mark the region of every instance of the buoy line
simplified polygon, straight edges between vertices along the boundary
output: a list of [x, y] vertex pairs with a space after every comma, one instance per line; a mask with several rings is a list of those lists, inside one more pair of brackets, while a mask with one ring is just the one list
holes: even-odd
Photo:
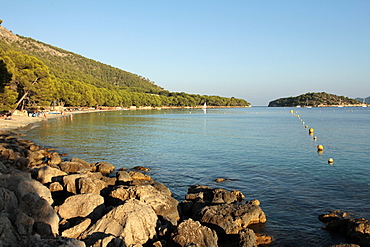
[[[314, 135], [314, 130], [313, 128], [309, 128], [308, 125], [303, 126], [307, 129], [308, 128], [309, 135], [313, 136], [313, 140], [315, 141], [317, 140], [317, 136]], [[365, 213], [365, 211], [359, 200], [357, 196], [353, 195], [352, 195], [360, 209]], [[318, 145], [317, 146], [317, 152], [319, 153], [323, 153], [324, 149], [324, 146], [320, 144]], [[336, 168], [336, 166], [332, 166], [334, 164], [334, 160], [333, 158], [329, 158], [328, 160], [328, 164], [329, 164], [338, 172], [338, 171]], [[344, 179], [342, 175], [339, 175], [340, 178], [343, 182], [347, 188], [351, 187], [348, 182]], [[302, 123], [304, 123], [300, 115], [296, 114], [295, 114], [293, 110], [290, 110], [290, 113], [297, 117]], [[298, 113], [298, 111], [295, 112]]]

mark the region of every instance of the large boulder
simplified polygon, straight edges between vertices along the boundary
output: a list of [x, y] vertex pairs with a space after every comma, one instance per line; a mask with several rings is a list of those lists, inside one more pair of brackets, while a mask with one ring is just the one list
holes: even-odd
[[81, 171], [90, 171], [93, 169], [89, 166], [87, 166], [82, 163], [78, 162], [72, 162], [67, 161], [63, 162], [59, 165], [61, 170], [67, 173], [75, 173]]
[[15, 243], [17, 243], [19, 241], [19, 237], [12, 225], [10, 220], [7, 217], [0, 215], [0, 246], [16, 246]]
[[100, 194], [101, 190], [102, 190], [107, 187], [107, 184], [103, 181], [102, 180], [91, 177], [83, 177], [85, 178], [80, 178], [78, 181], [78, 186], [80, 193], [91, 193]]
[[71, 193], [76, 194], [78, 193], [77, 186], [78, 188], [76, 181], [79, 181], [77, 180], [86, 177], [88, 177], [88, 174], [84, 173], [85, 174], [73, 174], [66, 176], [63, 177], [63, 181], [65, 190]]
[[115, 168], [114, 165], [111, 164], [107, 162], [98, 162], [94, 164], [95, 168], [95, 169], [97, 172], [101, 172], [103, 174], [109, 174], [113, 172]]
[[136, 186], [136, 194], [140, 201], [142, 201], [148, 204], [153, 208], [157, 215], [165, 216], [168, 217], [172, 218], [176, 220], [179, 220], [180, 218], [178, 210], [178, 201], [172, 197], [162, 193], [161, 192], [150, 185], [147, 185], [143, 186]]
[[0, 176], [0, 187], [6, 188], [14, 192], [18, 199], [22, 198], [25, 195], [29, 193], [34, 193], [38, 195], [42, 198], [46, 200], [51, 206], [53, 203], [53, 201], [50, 190], [39, 182], [30, 178], [28, 178], [25, 176], [21, 175], [22, 173], [18, 174], [15, 176], [11, 174], [7, 174], [2, 176]]
[[110, 192], [110, 197], [122, 201], [132, 198], [135, 198], [146, 203], [152, 207], [158, 216], [159, 215], [169, 217], [175, 219], [176, 221], [180, 219], [178, 208], [178, 201], [172, 197], [168, 195], [168, 192], [162, 193], [150, 185], [139, 185], [135, 186], [118, 186]]
[[34, 220], [34, 226], [33, 226], [37, 233], [43, 236], [55, 235], [58, 234], [59, 221], [59, 217], [49, 203], [44, 199], [34, 193], [28, 193], [23, 196], [20, 201], [19, 210], [27, 215], [31, 216]]
[[240, 230], [244, 229], [251, 224], [258, 223], [262, 223], [266, 222], [266, 218], [265, 214], [262, 210], [258, 205], [250, 204], [221, 204], [217, 205], [213, 205], [204, 207], [197, 215], [197, 219], [201, 222], [208, 224], [213, 227], [217, 231], [224, 234], [238, 234]]
[[60, 170], [56, 168], [53, 168], [49, 166], [42, 166], [39, 170], [38, 168], [37, 176], [37, 180], [41, 182], [43, 184], [54, 182], [58, 182], [61, 181], [61, 177], [68, 175], [67, 173]]
[[60, 165], [58, 164], [62, 163], [62, 159], [60, 155], [58, 154], [60, 153], [55, 152], [49, 155], [48, 165]]
[[197, 221], [193, 221], [192, 219], [188, 219], [178, 225], [176, 232], [174, 232], [171, 238], [172, 246], [186, 246], [209, 247], [218, 247], [218, 242], [217, 244], [218, 238], [216, 232], [205, 226], [203, 226]]
[[129, 174], [133, 180], [144, 181], [152, 181], [153, 179], [149, 176], [137, 171], [130, 171]]
[[257, 247], [257, 239], [255, 234], [253, 230], [248, 228], [244, 229], [239, 232], [239, 247]]
[[74, 226], [62, 232], [61, 236], [63, 237], [72, 238], [78, 238], [81, 234], [82, 233], [87, 230], [91, 223], [91, 219], [87, 218], [84, 218], [83, 220]]
[[16, 196], [13, 191], [11, 191], [5, 188], [0, 187], [0, 212], [14, 212], [14, 211], [18, 206], [18, 200]]
[[125, 245], [129, 246], [137, 244], [145, 244], [148, 240], [153, 238], [156, 234], [155, 228], [157, 224], [157, 217], [153, 209], [147, 204], [135, 199], [130, 199], [112, 210], [100, 219], [85, 232], [80, 236], [88, 245], [92, 245], [100, 239], [111, 236], [122, 239]]
[[100, 215], [104, 205], [104, 198], [98, 194], [92, 193], [87, 194], [81, 194], [75, 195], [68, 197], [62, 205], [57, 208], [58, 214], [64, 219], [69, 219], [77, 217], [83, 217], [94, 216], [91, 218], [96, 218]]

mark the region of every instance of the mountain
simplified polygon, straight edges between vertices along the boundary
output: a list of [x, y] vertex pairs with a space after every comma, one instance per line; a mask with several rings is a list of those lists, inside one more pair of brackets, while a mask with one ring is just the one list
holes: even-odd
[[243, 99], [182, 93], [170, 92], [157, 85], [153, 82], [146, 78], [79, 55], [30, 38], [14, 34], [0, 25], [0, 110], [6, 110], [34, 106], [48, 106], [53, 103], [68, 106], [82, 106], [93, 107], [97, 106], [122, 107], [134, 106], [139, 107], [160, 107], [164, 106], [193, 107], [202, 106], [206, 101], [208, 106], [247, 106], [251, 104]]
[[268, 107], [288, 107], [303, 106], [301, 107], [308, 106], [318, 107], [331, 106], [337, 106], [358, 105], [362, 103], [358, 101], [344, 96], [338, 96], [333, 94], [329, 94], [324, 92], [316, 93], [308, 93], [293, 97], [280, 98], [269, 102]]
[[361, 97], [355, 98], [355, 99], [360, 102], [367, 104], [370, 104], [370, 96], [366, 98], [359, 98]]

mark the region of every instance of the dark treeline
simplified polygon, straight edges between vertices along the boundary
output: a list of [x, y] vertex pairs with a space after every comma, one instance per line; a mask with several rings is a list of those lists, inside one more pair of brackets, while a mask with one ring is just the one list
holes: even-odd
[[250, 106], [246, 100], [233, 98], [170, 92], [160, 87], [148, 79], [81, 56], [31, 39], [16, 35], [0, 26], [0, 110], [8, 110], [30, 106], [49, 106], [57, 102], [67, 106], [81, 106], [94, 107], [98, 106], [125, 107], [133, 106], [142, 107], [150, 106], [155, 107], [167, 106], [188, 107], [195, 107], [206, 103], [211, 106]]
[[347, 105], [353, 105], [362, 103], [360, 101], [343, 96], [338, 96], [333, 94], [329, 94], [324, 92], [318, 93], [308, 93], [293, 97], [282, 98], [269, 102], [269, 107], [281, 107], [304, 106], [311, 106], [315, 107], [320, 106], [324, 106]]

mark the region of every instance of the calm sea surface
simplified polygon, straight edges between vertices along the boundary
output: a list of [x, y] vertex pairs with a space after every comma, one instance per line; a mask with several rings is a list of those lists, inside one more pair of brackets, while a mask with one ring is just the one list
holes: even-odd
[[[196, 184], [240, 190], [245, 196], [247, 200], [258, 199], [268, 219], [264, 232], [276, 238], [273, 246], [327, 246], [344, 240], [332, 236], [322, 229], [323, 224], [317, 219], [318, 215], [333, 210], [343, 210], [353, 217], [370, 218], [370, 108], [279, 108], [253, 107], [251, 108], [219, 109], [208, 109], [206, 114], [200, 109], [121, 111], [81, 114], [45, 122], [30, 130], [24, 130], [26, 137], [45, 147], [56, 147], [59, 152], [67, 153], [72, 157], [78, 157], [90, 162], [105, 161], [112, 163], [118, 168], [131, 168], [138, 165], [152, 168], [149, 175], [170, 188], [176, 199], [183, 200], [189, 186]], [[316, 141], [309, 135], [305, 125], [315, 129]], [[226, 182], [215, 184], [214, 180], [219, 177], [228, 178]], [[324, 152], [320, 155], [315, 147], [319, 144], [324, 145]], [[305, 124], [296, 116], [290, 113], [290, 109], [300, 115]], [[331, 165], [326, 161], [332, 157], [335, 162]]]

